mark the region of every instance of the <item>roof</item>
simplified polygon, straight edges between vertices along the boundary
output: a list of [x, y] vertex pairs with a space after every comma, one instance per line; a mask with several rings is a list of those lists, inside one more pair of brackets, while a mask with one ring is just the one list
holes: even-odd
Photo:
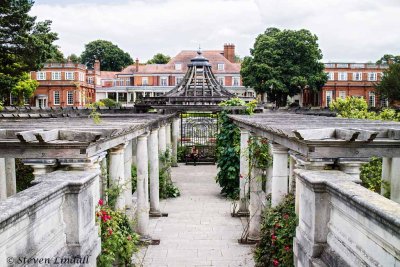
[[100, 77], [102, 78], [100, 79], [114, 79], [116, 78], [116, 74], [120, 73], [119, 72], [109, 71], [101, 71]]

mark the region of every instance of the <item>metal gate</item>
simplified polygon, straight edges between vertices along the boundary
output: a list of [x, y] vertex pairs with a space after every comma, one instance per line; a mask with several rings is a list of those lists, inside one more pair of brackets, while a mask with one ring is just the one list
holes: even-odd
[[188, 162], [188, 156], [190, 153], [192, 147], [196, 147], [199, 153], [198, 162], [208, 162], [215, 163], [216, 155], [216, 140], [218, 132], [218, 113], [192, 113], [181, 113], [181, 136], [180, 143], [184, 150], [186, 162]]

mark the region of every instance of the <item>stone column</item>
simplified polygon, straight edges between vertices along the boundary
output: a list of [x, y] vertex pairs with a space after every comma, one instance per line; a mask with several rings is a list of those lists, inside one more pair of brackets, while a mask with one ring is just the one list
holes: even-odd
[[9, 197], [15, 194], [16, 194], [16, 175], [15, 162], [15, 158], [5, 158], [5, 163], [7, 182], [7, 196]]
[[136, 211], [137, 219], [137, 227], [138, 232], [142, 237], [146, 238], [148, 235], [149, 213], [148, 196], [148, 162], [147, 139], [147, 134], [138, 137], [137, 150], [137, 155], [139, 155], [137, 158], [137, 213]]
[[390, 184], [391, 188], [390, 199], [398, 203], [400, 203], [400, 158], [396, 157], [398, 158], [392, 158], [390, 176], [391, 174], [391, 180]]
[[271, 206], [274, 207], [278, 205], [282, 201], [284, 197], [288, 192], [288, 149], [285, 147], [278, 144], [272, 144], [273, 164], [272, 186], [271, 201]]
[[338, 163], [339, 163], [340, 170], [347, 174], [348, 174], [354, 178], [354, 182], [359, 183], [361, 183], [360, 176], [360, 171], [361, 173], [360, 167], [361, 169], [362, 164], [367, 163], [367, 161], [348, 161], [340, 159], [339, 159]]
[[172, 147], [171, 142], [171, 125], [172, 124], [168, 123], [165, 128], [166, 132], [166, 145], [167, 149], [169, 149], [171, 154]]
[[383, 157], [382, 160], [382, 178], [381, 191], [381, 195], [385, 195], [386, 193], [384, 182], [391, 184], [391, 168], [392, 158]]
[[294, 172], [296, 162], [292, 155], [290, 155], [289, 158], [289, 184], [288, 189], [289, 187], [289, 192], [293, 192], [294, 188], [295, 177]]
[[179, 127], [179, 123], [180, 123], [179, 119], [174, 119], [172, 125], [172, 165], [173, 167], [177, 167], [177, 149], [178, 145]]
[[126, 147], [124, 151], [124, 172], [125, 184], [123, 193], [125, 197], [125, 205], [127, 210], [127, 214], [131, 215], [133, 218], [133, 212], [132, 191], [132, 177], [131, 173], [132, 163], [132, 140], [130, 140], [129, 142], [128, 140]]
[[[124, 156], [125, 144], [121, 144], [117, 146], [110, 149], [109, 175], [110, 181], [110, 186], [123, 186], [125, 182]], [[125, 208], [125, 195], [122, 193], [120, 193], [116, 201], [115, 208], [120, 210], [124, 210]]]
[[5, 200], [7, 197], [7, 180], [5, 162], [5, 158], [0, 158], [0, 201]]
[[251, 241], [256, 241], [260, 240], [261, 215], [263, 204], [263, 197], [264, 195], [262, 191], [262, 170], [257, 168], [253, 167], [251, 174], [250, 185], [250, 198], [249, 211], [250, 215], [249, 228], [249, 232], [248, 239]]
[[137, 151], [137, 138], [135, 138], [131, 140], [132, 142], [132, 165], [133, 163], [136, 167], [137, 157], [136, 155]]
[[250, 135], [249, 130], [241, 129], [240, 146], [240, 172], [239, 176], [240, 184], [240, 199], [239, 206], [238, 215], [249, 215], [249, 210], [248, 208], [249, 204], [248, 200], [249, 176], [249, 155], [248, 144]]
[[100, 165], [101, 173], [99, 178], [100, 182], [100, 198], [105, 199], [106, 197], [106, 191], [108, 188], [108, 173], [107, 156], [106, 158], [107, 153], [104, 153], [104, 157], [100, 159]]
[[167, 145], [166, 140], [166, 129], [165, 125], [164, 125], [160, 127], [158, 131], [158, 144], [159, 152], [160, 154], [165, 152], [166, 150]]
[[40, 175], [55, 171], [55, 170], [57, 166], [57, 160], [55, 159], [24, 159], [23, 161], [24, 165], [32, 166], [33, 170], [33, 174], [36, 180]]
[[159, 205], [159, 164], [158, 141], [158, 129], [154, 129], [150, 134], [148, 140], [148, 149], [150, 169], [149, 178], [150, 176], [150, 216], [157, 217], [161, 216]]

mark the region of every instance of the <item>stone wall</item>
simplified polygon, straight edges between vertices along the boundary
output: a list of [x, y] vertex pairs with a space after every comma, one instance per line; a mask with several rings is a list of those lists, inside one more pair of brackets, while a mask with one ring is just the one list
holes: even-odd
[[299, 198], [299, 224], [296, 230], [296, 237], [294, 241], [295, 261], [296, 266], [400, 266], [400, 205], [364, 188], [353, 181], [352, 177], [339, 171], [321, 171], [295, 170], [296, 176], [296, 188]]
[[81, 262], [86, 264], [83, 266], [95, 266], [97, 257], [100, 252], [100, 239], [98, 235], [98, 228], [95, 223], [95, 208], [99, 198], [99, 173], [95, 171], [58, 171], [41, 176], [36, 181], [34, 186], [0, 202], [0, 267], [13, 263], [17, 266], [50, 263], [57, 265], [62, 259], [80, 264], [78, 256], [82, 257]]

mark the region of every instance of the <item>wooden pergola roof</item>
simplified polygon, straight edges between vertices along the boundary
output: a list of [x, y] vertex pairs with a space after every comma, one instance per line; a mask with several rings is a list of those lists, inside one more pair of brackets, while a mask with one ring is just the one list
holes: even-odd
[[269, 113], [257, 114], [251, 116], [231, 115], [230, 116], [238, 126], [246, 129], [259, 136], [263, 136], [296, 152], [308, 159], [330, 159], [345, 158], [349, 159], [360, 158], [368, 158], [373, 156], [386, 157], [400, 157], [400, 123], [396, 122], [380, 121], [356, 119], [348, 119], [336, 117], [328, 117], [304, 115], [282, 112], [267, 112]]
[[56, 159], [66, 158], [85, 158], [93, 156], [127, 141], [151, 130], [173, 119], [177, 115], [139, 114], [102, 114], [100, 123], [96, 124], [92, 118], [84, 117], [79, 117], [71, 118], [67, 117], [49, 118], [0, 118], [0, 156], [2, 157]]

